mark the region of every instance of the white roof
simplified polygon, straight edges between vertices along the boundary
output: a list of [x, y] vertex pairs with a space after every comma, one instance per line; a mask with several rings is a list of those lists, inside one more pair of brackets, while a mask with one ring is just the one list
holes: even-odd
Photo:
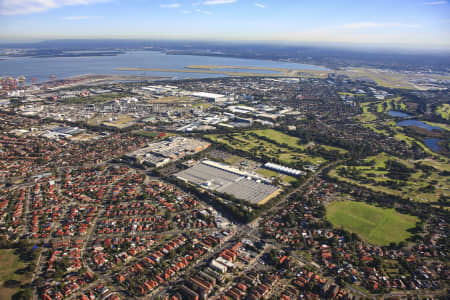
[[225, 97], [225, 95], [211, 93], [203, 92], [194, 92], [190, 95], [203, 98], [210, 98], [214, 99], [221, 98]]

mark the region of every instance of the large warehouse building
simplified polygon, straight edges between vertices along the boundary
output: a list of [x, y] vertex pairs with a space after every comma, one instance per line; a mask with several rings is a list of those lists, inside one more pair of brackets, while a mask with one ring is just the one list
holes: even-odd
[[162, 141], [149, 144], [148, 147], [140, 149], [126, 155], [125, 158], [128, 158], [142, 164], [147, 164], [156, 167], [160, 167], [170, 162], [188, 155], [192, 155], [204, 150], [210, 146], [210, 143], [205, 141], [183, 137], [174, 137]]
[[277, 195], [281, 190], [263, 178], [256, 175], [250, 174], [229, 166], [208, 160], [206, 160], [188, 169], [175, 174], [177, 178], [186, 182], [192, 183], [207, 189], [213, 190], [222, 193], [232, 195], [237, 198], [247, 201], [253, 204], [263, 204]]

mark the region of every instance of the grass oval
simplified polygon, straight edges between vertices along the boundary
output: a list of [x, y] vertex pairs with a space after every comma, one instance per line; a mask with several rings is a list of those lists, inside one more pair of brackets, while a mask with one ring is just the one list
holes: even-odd
[[410, 215], [402, 214], [392, 209], [383, 208], [367, 204], [363, 202], [349, 201], [335, 201], [327, 206], [326, 211], [326, 218], [337, 228], [343, 228], [348, 231], [357, 234], [360, 238], [365, 240], [370, 243], [378, 245], [388, 245], [392, 242], [398, 243], [405, 240], [412, 235], [408, 230], [415, 227], [416, 223], [419, 222], [419, 218]]

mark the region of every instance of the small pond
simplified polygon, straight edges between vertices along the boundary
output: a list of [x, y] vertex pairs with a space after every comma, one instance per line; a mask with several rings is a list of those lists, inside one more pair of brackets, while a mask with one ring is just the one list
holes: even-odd
[[397, 117], [410, 117], [411, 115], [401, 112], [397, 111], [390, 110], [392, 111], [388, 111], [388, 113], [386, 113], [390, 116]]
[[416, 126], [430, 131], [435, 130], [443, 130], [440, 128], [435, 126], [429, 125], [423, 122], [415, 120], [404, 120], [399, 122], [395, 125], [400, 126]]
[[426, 146], [432, 150], [432, 151], [437, 152], [441, 149], [440, 148], [438, 144], [438, 142], [442, 141], [443, 140], [432, 138], [428, 139], [425, 139], [424, 142]]

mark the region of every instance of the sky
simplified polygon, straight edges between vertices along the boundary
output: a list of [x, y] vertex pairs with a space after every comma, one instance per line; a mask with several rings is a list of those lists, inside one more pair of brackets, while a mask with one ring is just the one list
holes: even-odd
[[54, 39], [93, 38], [169, 39], [220, 41], [240, 41], [303, 44], [326, 44], [421, 49], [439, 49], [450, 50], [450, 1], [431, 0], [257, 0], [63, 0], [0, 0], [0, 42]]

